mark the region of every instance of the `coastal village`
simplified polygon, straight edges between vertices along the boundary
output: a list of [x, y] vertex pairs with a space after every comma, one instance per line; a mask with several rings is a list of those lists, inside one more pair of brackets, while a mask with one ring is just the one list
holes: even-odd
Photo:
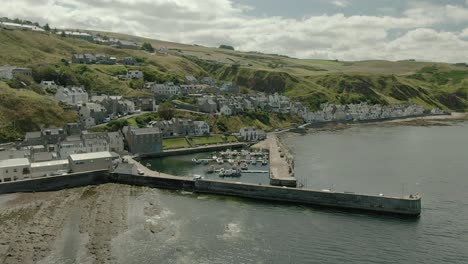
[[[96, 132], [94, 128], [108, 124], [120, 119], [124, 120], [145, 113], [158, 113], [160, 103], [169, 102], [176, 110], [203, 115], [222, 116], [239, 116], [259, 112], [266, 113], [270, 112], [299, 117], [304, 121], [295, 125], [303, 127], [312, 124], [325, 124], [331, 122], [371, 121], [428, 115], [436, 115], [445, 113], [438, 109], [427, 110], [420, 106], [411, 104], [389, 105], [369, 105], [365, 103], [342, 105], [328, 103], [322, 104], [319, 111], [312, 111], [304, 104], [277, 93], [255, 92], [256, 91], [243, 92], [239, 85], [230, 81], [217, 80], [210, 76], [195, 76], [187, 73], [182, 82], [145, 82], [145, 65], [136, 57], [117, 57], [104, 54], [77, 53], [66, 60], [71, 64], [95, 64], [132, 66], [127, 71], [113, 76], [119, 80], [141, 80], [143, 84], [141, 90], [152, 96], [126, 97], [119, 95], [99, 94], [91, 93], [85, 85], [64, 86], [54, 80], [41, 80], [39, 85], [48, 92], [47, 96], [61, 104], [64, 108], [78, 112], [79, 122], [66, 124], [62, 127], [45, 127], [38, 131], [29, 131], [23, 139], [0, 145], [0, 182], [7, 182], [31, 178], [79, 172], [85, 170], [85, 166], [75, 166], [91, 160], [101, 164], [101, 168], [111, 170], [120, 163], [124, 155], [139, 156], [149, 156], [179, 149], [202, 149], [214, 146], [229, 148], [233, 143], [247, 146], [266, 139], [269, 132], [255, 126], [242, 127], [239, 131], [217, 134], [207, 121], [173, 117], [166, 119], [152, 120], [144, 124], [128, 125], [112, 131]], [[55, 34], [68, 38], [75, 38], [98, 43], [120, 49], [139, 49], [145, 44], [74, 31], [59, 31]], [[17, 79], [34, 77], [32, 69], [21, 65], [2, 65], [0, 69], [0, 78], [7, 81]], [[40, 30], [39, 28], [2, 22], [2, 27], [19, 28], [30, 30]], [[163, 55], [168, 52], [164, 46], [152, 51]], [[28, 89], [27, 85], [20, 82], [24, 87], [19, 89]]]

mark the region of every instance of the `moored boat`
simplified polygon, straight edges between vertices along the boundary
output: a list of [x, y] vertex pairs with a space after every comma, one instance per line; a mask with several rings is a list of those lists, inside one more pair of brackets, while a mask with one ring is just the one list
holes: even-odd
[[248, 164], [246, 162], [243, 162], [243, 164], [242, 162], [240, 166], [241, 170], [248, 170]]
[[206, 173], [209, 174], [211, 174], [215, 172], [215, 169], [213, 165], [212, 165], [207, 169]]

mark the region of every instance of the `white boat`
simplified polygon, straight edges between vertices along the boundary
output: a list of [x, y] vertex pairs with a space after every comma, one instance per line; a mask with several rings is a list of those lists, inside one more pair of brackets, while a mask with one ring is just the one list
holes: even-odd
[[262, 162], [262, 165], [268, 165], [268, 162], [265, 158]]
[[235, 163], [235, 160], [231, 158], [232, 159], [228, 159], [228, 163], [232, 164], [231, 165]]
[[251, 162], [252, 165], [256, 165], [257, 161], [254, 159], [252, 159]]
[[202, 161], [194, 158], [193, 157], [192, 162], [193, 162], [197, 164], [201, 164]]
[[246, 162], [242, 162], [244, 163], [241, 163], [241, 170], [248, 170], [248, 164]]
[[207, 169], [206, 173], [209, 174], [211, 174], [215, 172], [215, 169], [213, 165], [212, 165]]
[[216, 161], [218, 164], [223, 164], [224, 162], [225, 161], [221, 158], [217, 158]]
[[213, 155], [212, 158], [213, 160], [217, 160], [219, 158], [215, 155]]
[[204, 178], [200, 175], [194, 175], [193, 178], [195, 180], [200, 180]]
[[224, 168], [219, 171], [219, 176], [222, 177], [237, 177], [241, 176], [241, 174], [240, 170], [231, 169], [227, 169], [225, 170]]
[[225, 169], [224, 168], [220, 168], [220, 171], [219, 169], [218, 173], [220, 177], [224, 177], [225, 173]]

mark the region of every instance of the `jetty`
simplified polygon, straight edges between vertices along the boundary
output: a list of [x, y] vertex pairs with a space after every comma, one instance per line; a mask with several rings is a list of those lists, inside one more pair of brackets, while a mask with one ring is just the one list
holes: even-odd
[[412, 195], [401, 197], [393, 197], [381, 195], [372, 195], [342, 192], [337, 192], [329, 190], [322, 190], [302, 189], [284, 186], [273, 186], [257, 184], [204, 179], [200, 177], [188, 178], [190, 177], [179, 177], [153, 171], [149, 169], [130, 157], [128, 157], [129, 163], [144, 171], [144, 175], [131, 175], [120, 172], [113, 173], [111, 177], [114, 181], [120, 183], [170, 189], [184, 190], [196, 193], [201, 193], [225, 195], [264, 200], [296, 203], [321, 206], [370, 211], [403, 215], [410, 216], [419, 216], [421, 212], [421, 196], [417, 195]]
[[265, 140], [253, 146], [253, 148], [264, 149], [269, 149], [270, 175], [270, 184], [274, 186], [280, 186], [297, 187], [297, 181], [294, 175], [294, 159], [292, 155], [286, 147], [282, 145], [278, 138], [275, 134], [268, 134]]
[[257, 184], [204, 179], [200, 177], [180, 177], [154, 171], [146, 167], [131, 157], [126, 157], [127, 163], [121, 163], [113, 170], [89, 171], [62, 175], [28, 179], [0, 183], [0, 194], [23, 192], [30, 192], [53, 191], [64, 189], [111, 183], [176, 190], [182, 190], [191, 192], [233, 196], [255, 199], [321, 206], [370, 211], [403, 215], [414, 217], [419, 216], [421, 212], [421, 198], [418, 194], [401, 197], [392, 197], [381, 195], [371, 195], [330, 191], [332, 190], [319, 190], [305, 189], [282, 186], [274, 186]]

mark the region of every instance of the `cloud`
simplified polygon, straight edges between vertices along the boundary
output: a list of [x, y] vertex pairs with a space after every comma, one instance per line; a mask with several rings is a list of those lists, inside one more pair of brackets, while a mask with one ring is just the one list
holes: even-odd
[[349, 1], [347, 0], [334, 0], [336, 1], [332, 1], [332, 4], [339, 7], [345, 7], [349, 5]]
[[[406, 11], [397, 15], [356, 15], [348, 16], [341, 13], [316, 15], [296, 19], [278, 16], [259, 16], [247, 15], [254, 7], [236, 4], [229, 0], [206, 0], [202, 1], [182, 0], [16, 0], [3, 3], [0, 16], [18, 17], [41, 22], [48, 22], [55, 27], [90, 29], [119, 32], [177, 42], [215, 46], [222, 44], [228, 44], [245, 51], [258, 51], [282, 54], [303, 58], [315, 58], [349, 60], [382, 59], [396, 60], [411, 59], [456, 62], [463, 60], [468, 61], [467, 37], [468, 30], [453, 32], [440, 30], [441, 25], [449, 23], [460, 25], [468, 24], [468, 8], [452, 5], [438, 5], [411, 1]], [[350, 1], [334, 1], [349, 5]]]

